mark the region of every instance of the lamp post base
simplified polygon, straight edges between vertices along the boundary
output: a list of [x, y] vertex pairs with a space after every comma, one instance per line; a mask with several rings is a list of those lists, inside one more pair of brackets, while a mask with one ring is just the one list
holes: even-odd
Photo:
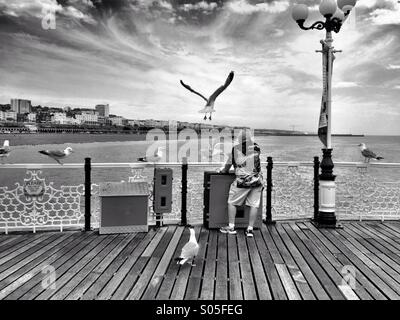
[[319, 228], [341, 229], [343, 229], [343, 226], [339, 223], [337, 221], [336, 216], [334, 212], [322, 212], [320, 211], [317, 216], [315, 222], [316, 227]]
[[335, 180], [336, 177], [333, 175], [333, 171], [334, 165], [332, 159], [332, 149], [323, 149], [323, 158], [321, 162], [321, 173], [319, 177], [320, 182], [319, 185], [319, 211], [316, 217], [315, 222], [318, 228], [338, 228], [335, 212], [335, 193], [336, 189]]

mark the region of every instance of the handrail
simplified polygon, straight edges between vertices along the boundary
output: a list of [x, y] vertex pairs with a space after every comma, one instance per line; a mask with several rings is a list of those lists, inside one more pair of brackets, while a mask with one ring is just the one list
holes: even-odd
[[[41, 163], [24, 163], [0, 164], [0, 169], [84, 169], [84, 162], [81, 163], [66, 163], [62, 165], [61, 164]], [[128, 163], [130, 162], [112, 163], [92, 162], [90, 167], [94, 168], [150, 168], [166, 166], [175, 167], [180, 167], [183, 162], [168, 162], [148, 163], [136, 162]], [[400, 163], [386, 163], [378, 162], [374, 163], [354, 162], [334, 162], [335, 167], [362, 167], [400, 168]], [[274, 161], [274, 166], [278, 167], [281, 166], [297, 167], [301, 166], [310, 167], [314, 165], [313, 161], [288, 161], [284, 162]], [[188, 162], [188, 167], [211, 167], [222, 166], [224, 162]], [[266, 166], [268, 162], [261, 162], [261, 165]]]

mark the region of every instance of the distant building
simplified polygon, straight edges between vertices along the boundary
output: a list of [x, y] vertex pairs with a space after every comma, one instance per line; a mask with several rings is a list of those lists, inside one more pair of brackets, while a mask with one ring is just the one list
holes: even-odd
[[168, 121], [162, 120], [157, 120], [149, 119], [151, 120], [146, 120], [144, 121], [144, 125], [147, 127], [159, 128], [168, 127], [169, 123]]
[[98, 115], [100, 114], [96, 111], [98, 110], [90, 109], [81, 109], [81, 114], [94, 115]]
[[112, 123], [110, 119], [110, 118], [102, 116], [100, 116], [99, 114], [98, 119], [99, 124], [108, 126], [111, 125], [112, 125]]
[[77, 119], [69, 117], [64, 113], [54, 113], [52, 117], [52, 123], [59, 124], [79, 124], [79, 122]]
[[29, 122], [36, 122], [36, 113], [29, 113], [27, 116], [28, 123]]
[[116, 116], [111, 118], [110, 119], [112, 124], [118, 126], [123, 126], [124, 124], [124, 120], [127, 120], [120, 116]]
[[36, 122], [39, 123], [47, 123], [52, 121], [52, 116], [50, 112], [46, 111], [39, 111], [37, 112], [36, 113]]
[[75, 115], [75, 119], [77, 120], [79, 124], [96, 125], [100, 124], [99, 123], [98, 119], [98, 115], [95, 114], [83, 113], [82, 114], [78, 115], [80, 114]]
[[95, 108], [99, 116], [105, 117], [109, 117], [109, 113], [110, 107], [109, 109], [109, 104], [104, 104], [100, 105], [96, 105]]
[[128, 119], [128, 124], [133, 127], [134, 126], [136, 125], [137, 127], [139, 125], [139, 121], [138, 120], [134, 120], [130, 119], [129, 121]]
[[23, 113], [19, 113], [21, 114], [17, 114], [17, 122], [26, 122], [28, 121], [27, 116], [29, 114]]
[[0, 111], [0, 121], [17, 121], [17, 113], [13, 111]]
[[30, 113], [32, 110], [31, 102], [30, 100], [18, 99], [11, 99], [11, 110], [17, 113], [17, 114], [21, 114]]

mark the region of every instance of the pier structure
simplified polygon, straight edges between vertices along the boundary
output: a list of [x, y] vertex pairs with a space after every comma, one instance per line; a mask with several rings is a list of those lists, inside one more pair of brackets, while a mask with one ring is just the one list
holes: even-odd
[[[235, 235], [222, 234], [216, 229], [207, 229], [203, 223], [203, 171], [219, 168], [220, 163], [97, 163], [88, 158], [85, 163], [47, 164], [0, 164], [0, 173], [24, 171], [27, 176], [15, 186], [0, 186], [0, 299], [175, 299], [302, 300], [371, 300], [400, 299], [400, 263], [399, 256], [400, 234], [400, 178], [394, 174], [400, 169], [399, 163], [360, 163], [344, 162], [335, 164], [338, 171], [337, 213], [343, 229], [320, 229], [314, 218], [318, 211], [319, 158], [315, 157], [311, 162], [278, 162], [271, 158], [262, 165], [266, 180], [263, 203], [263, 216], [265, 223], [255, 230], [254, 238], [246, 238], [243, 228]], [[172, 168], [174, 177], [172, 212], [160, 216], [152, 211], [151, 194], [149, 198], [149, 231], [108, 235], [98, 234], [100, 208], [99, 201], [99, 179], [104, 180], [104, 170], [112, 170], [115, 181], [123, 176], [125, 181], [146, 181], [152, 186], [154, 167]], [[195, 225], [195, 233], [201, 248], [194, 265], [179, 266], [174, 260], [190, 236], [186, 223]], [[48, 173], [55, 170], [80, 170], [82, 183], [68, 184], [63, 181], [50, 181]], [[42, 287], [44, 273], [54, 276], [54, 286]], [[381, 170], [394, 172], [382, 180]]]

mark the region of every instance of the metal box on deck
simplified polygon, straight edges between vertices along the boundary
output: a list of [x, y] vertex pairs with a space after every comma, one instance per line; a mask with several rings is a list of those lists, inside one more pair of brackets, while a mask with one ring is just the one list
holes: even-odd
[[[204, 200], [203, 223], [206, 228], [219, 228], [228, 224], [228, 207], [227, 203], [230, 186], [235, 178], [235, 174], [231, 173], [227, 174], [223, 174], [215, 172], [204, 172]], [[248, 226], [249, 218], [249, 207], [244, 205], [237, 208], [237, 211], [235, 223], [235, 228], [244, 228]], [[262, 210], [263, 202], [261, 197], [260, 205], [258, 209], [258, 215], [254, 227], [260, 228], [262, 224]]]
[[148, 232], [148, 226], [149, 189], [147, 182], [109, 182], [100, 184], [100, 224], [99, 233], [102, 234], [122, 233], [139, 232]]

